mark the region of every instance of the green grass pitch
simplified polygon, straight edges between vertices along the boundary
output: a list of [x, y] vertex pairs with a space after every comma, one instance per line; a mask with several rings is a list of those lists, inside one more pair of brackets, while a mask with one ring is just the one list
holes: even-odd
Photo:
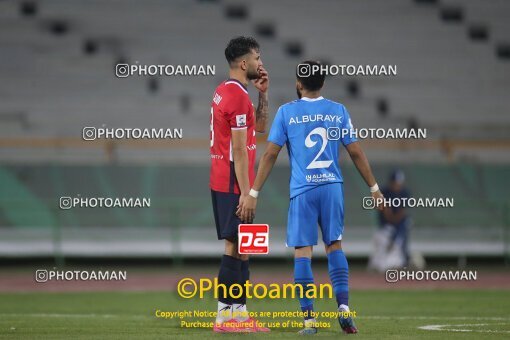
[[[155, 317], [155, 311], [200, 310], [215, 310], [216, 303], [211, 296], [204, 299], [182, 299], [173, 292], [92, 292], [70, 293], [0, 293], [0, 338], [25, 339], [181, 339], [238, 338], [294, 338], [298, 329], [288, 328], [276, 328], [269, 334], [214, 334], [211, 329], [181, 328], [177, 319], [163, 319]], [[510, 338], [510, 295], [508, 291], [474, 290], [425, 290], [360, 291], [352, 290], [350, 304], [357, 313], [356, 323], [359, 329], [358, 339], [434, 339], [457, 338], [477, 339], [484, 335], [493, 338]], [[291, 299], [281, 300], [251, 300], [248, 305], [251, 311], [274, 311], [297, 310], [298, 302]], [[320, 321], [330, 322], [332, 327], [328, 329], [321, 329], [315, 338], [336, 338], [344, 335], [340, 333], [337, 321], [333, 319], [324, 319]], [[334, 301], [316, 300], [316, 311], [331, 311], [334, 307]], [[437, 325], [448, 330], [425, 330], [418, 327]], [[276, 320], [261, 318], [265, 322], [285, 321], [290, 318]], [[212, 321], [206, 318], [193, 318], [192, 320]]]

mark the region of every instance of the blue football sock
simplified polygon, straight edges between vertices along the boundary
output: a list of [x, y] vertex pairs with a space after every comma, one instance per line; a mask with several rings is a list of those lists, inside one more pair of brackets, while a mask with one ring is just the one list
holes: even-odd
[[328, 264], [329, 274], [333, 287], [335, 293], [338, 306], [343, 305], [341, 304], [348, 306], [348, 263], [345, 255], [342, 250], [335, 250], [327, 255], [328, 257]]
[[301, 257], [299, 258], [295, 258], [294, 275], [294, 280], [296, 285], [302, 285], [303, 296], [301, 296], [301, 291], [296, 287], [296, 294], [299, 300], [302, 312], [306, 313], [305, 316], [305, 320], [313, 318], [312, 316], [313, 308], [313, 299], [307, 298], [306, 295], [306, 291], [310, 289], [307, 285], [314, 283], [312, 270], [311, 263], [311, 259], [306, 257]]

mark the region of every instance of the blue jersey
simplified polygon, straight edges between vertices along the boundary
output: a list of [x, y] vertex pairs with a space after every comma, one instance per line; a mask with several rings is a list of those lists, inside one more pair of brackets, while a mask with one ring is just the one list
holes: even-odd
[[269, 134], [268, 141], [281, 146], [286, 144], [289, 155], [291, 169], [290, 188], [290, 197], [292, 198], [315, 187], [320, 185], [340, 182], [344, 183], [339, 164], [339, 151], [341, 143], [345, 146], [356, 141], [350, 117], [346, 109], [342, 104], [319, 97], [314, 99], [303, 98], [286, 104], [280, 107], [275, 117]]

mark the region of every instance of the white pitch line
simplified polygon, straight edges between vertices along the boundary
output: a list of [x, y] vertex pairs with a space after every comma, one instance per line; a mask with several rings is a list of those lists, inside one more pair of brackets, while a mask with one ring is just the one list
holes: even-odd
[[509, 325], [509, 323], [495, 323], [491, 324], [484, 323], [480, 324], [456, 324], [434, 325], [419, 326], [418, 329], [433, 331], [438, 331], [461, 332], [468, 332], [491, 333], [510, 333], [510, 331], [502, 330], [494, 330], [486, 329], [484, 330], [456, 328], [445, 328], [448, 327], [475, 327], [486, 326], [505, 325]]
[[510, 317], [484, 317], [462, 316], [453, 317], [437, 316], [376, 316], [378, 315], [372, 316], [369, 315], [365, 316], [361, 315], [356, 318], [367, 319], [376, 319], [387, 320], [391, 319], [406, 320], [435, 320], [439, 319], [456, 320], [478, 320], [483, 321], [481, 320], [498, 321], [510, 321]]

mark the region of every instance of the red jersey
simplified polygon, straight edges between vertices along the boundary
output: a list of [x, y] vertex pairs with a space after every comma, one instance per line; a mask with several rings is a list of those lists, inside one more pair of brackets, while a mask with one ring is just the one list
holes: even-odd
[[211, 107], [210, 136], [211, 169], [210, 176], [210, 188], [215, 191], [240, 194], [240, 190], [235, 173], [232, 144], [232, 130], [247, 129], [247, 137], [248, 167], [250, 187], [253, 185], [255, 177], [256, 144], [255, 129], [255, 115], [253, 105], [249, 97], [247, 89], [237, 80], [229, 79], [218, 86], [215, 91]]

